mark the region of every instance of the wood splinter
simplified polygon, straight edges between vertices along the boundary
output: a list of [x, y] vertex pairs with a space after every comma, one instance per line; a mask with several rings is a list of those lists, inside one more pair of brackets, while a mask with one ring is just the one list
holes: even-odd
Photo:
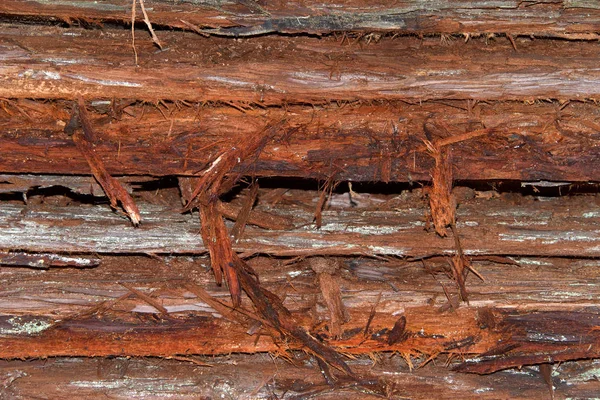
[[[437, 142], [433, 142], [425, 139], [424, 143], [428, 152], [435, 159], [435, 164], [432, 174], [432, 186], [429, 192], [429, 201], [431, 213], [431, 217], [436, 233], [442, 237], [446, 237], [448, 233], [446, 228], [450, 227], [455, 241], [456, 255], [449, 261], [449, 265], [452, 271], [453, 277], [459, 290], [461, 300], [468, 302], [468, 294], [466, 287], [465, 281], [469, 270], [473, 271], [476, 275], [483, 279], [471, 266], [469, 261], [464, 254], [456, 227], [456, 200], [452, 192], [453, 181], [452, 166], [450, 151], [444, 148]], [[427, 126], [423, 126], [426, 134], [429, 132]]]
[[[87, 113], [83, 99], [79, 98], [77, 103], [73, 106], [73, 112], [70, 120], [68, 124], [65, 128], [65, 133], [71, 135], [74, 143], [80, 152], [84, 155], [93, 175], [100, 185], [109, 199], [111, 207], [116, 210], [119, 203], [135, 227], [140, 224], [141, 218], [138, 208], [134, 201], [127, 191], [118, 180], [111, 176], [107, 171], [101, 159], [95, 154], [93, 144], [95, 137]], [[77, 128], [82, 128], [82, 132]]]
[[317, 278], [323, 298], [330, 314], [330, 331], [333, 337], [338, 337], [343, 333], [342, 325], [350, 320], [350, 316], [345, 307], [343, 301], [338, 278], [334, 276], [337, 267], [333, 261], [323, 257], [314, 257], [309, 260], [312, 270], [317, 274]]

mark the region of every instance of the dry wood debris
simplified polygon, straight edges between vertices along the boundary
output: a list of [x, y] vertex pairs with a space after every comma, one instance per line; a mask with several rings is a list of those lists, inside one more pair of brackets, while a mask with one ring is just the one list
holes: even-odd
[[[100, 393], [116, 398], [151, 397], [150, 390], [192, 397], [307, 398], [324, 396], [350, 398], [484, 397], [493, 398], [587, 398], [600, 391], [594, 379], [600, 343], [598, 187], [600, 147], [600, 74], [597, 69], [600, 10], [592, 0], [535, 2], [467, 0], [455, 5], [412, 0], [396, 4], [358, 0], [323, 2], [170, 2], [73, 0], [57, 6], [41, 1], [4, 0], [0, 7], [0, 249], [0, 359], [0, 390], [15, 398], [31, 398], [31, 387], [41, 385], [50, 393], [88, 397]], [[64, 357], [80, 357], [77, 377], [58, 364], [73, 361]], [[49, 357], [50, 368], [41, 373], [39, 364], [14, 360]], [[122, 208], [133, 226], [107, 208]], [[136, 372], [146, 380], [144, 388], [134, 381]], [[160, 358], [154, 369], [143, 363]], [[138, 28], [151, 34], [141, 41]]]
[[[110, 201], [111, 207], [115, 208], [119, 205], [122, 207], [134, 226], [138, 226], [142, 220], [137, 206], [132, 198], [125, 188], [114, 178], [108, 173], [101, 159], [95, 153], [93, 145], [95, 140], [95, 136], [86, 110], [84, 101], [81, 97], [74, 107], [71, 119], [65, 128], [65, 132], [71, 135], [74, 143], [85, 158], [94, 176], [103, 189]], [[77, 131], [80, 126], [83, 132]]]

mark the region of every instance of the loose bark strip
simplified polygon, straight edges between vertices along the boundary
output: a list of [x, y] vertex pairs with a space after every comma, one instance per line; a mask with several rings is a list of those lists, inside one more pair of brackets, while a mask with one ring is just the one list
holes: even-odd
[[550, 391], [551, 400], [554, 400], [554, 385], [552, 381], [552, 371], [553, 369], [552, 364], [545, 363], [547, 364], [540, 364], [539, 367], [540, 374], [545, 383], [548, 385], [549, 393]]
[[219, 154], [201, 174], [187, 204], [185, 206], [183, 212], [188, 211], [195, 207], [210, 202], [216, 202], [219, 196], [230, 191], [241, 176], [241, 172], [232, 173], [235, 166], [252, 158], [257, 159], [260, 153], [276, 132], [281, 122], [274, 124], [269, 124], [262, 130], [251, 136], [245, 138], [240, 142], [231, 145], [231, 148]]
[[318, 276], [318, 280], [321, 292], [325, 301], [325, 303], [330, 312], [330, 321], [331, 325], [330, 329], [331, 333], [335, 338], [342, 334], [342, 325], [349, 320], [349, 316], [344, 306], [339, 285], [336, 279], [331, 275], [327, 273], [320, 273]]
[[254, 305], [262, 316], [270, 323], [272, 327], [281, 333], [285, 337], [290, 337], [295, 339], [301, 344], [301, 348], [334, 367], [353, 377], [355, 376], [353, 372], [339, 353], [329, 346], [316, 340], [306, 329], [299, 324], [277, 296], [265, 289], [261, 287], [257, 279], [248, 272], [248, 268], [244, 261], [235, 256], [234, 261], [234, 266], [241, 284], [245, 292], [251, 299]]
[[431, 142], [427, 142], [428, 150], [436, 162], [432, 174], [432, 186], [428, 194], [432, 220], [437, 234], [443, 237], [447, 237], [447, 227], [454, 225], [456, 220], [455, 219], [456, 201], [451, 192], [453, 184], [452, 165], [450, 154], [447, 150], [442, 150], [437, 146]]
[[339, 337], [342, 333], [342, 324], [349, 321], [350, 317], [344, 305], [340, 288], [338, 281], [333, 275], [336, 270], [335, 263], [325, 258], [319, 257], [312, 257], [309, 261], [312, 270], [316, 273], [322, 296], [329, 311], [330, 319], [330, 332], [335, 337]]
[[200, 209], [201, 231], [202, 239], [209, 252], [211, 261], [211, 266], [217, 284], [221, 286], [224, 274], [231, 295], [234, 307], [240, 306], [241, 302], [241, 290], [237, 274], [233, 267], [234, 259], [234, 254], [229, 234], [221, 214], [217, 211], [215, 202], [210, 202], [206, 205], [200, 205]]
[[[84, 156], [95, 178], [102, 187], [110, 202], [111, 208], [117, 208], [119, 203], [135, 227], [138, 226], [141, 220], [140, 214], [137, 206], [129, 194], [118, 181], [109, 174], [100, 158], [94, 152], [93, 144], [95, 137], [85, 108], [85, 104], [80, 97], [70, 123], [65, 129], [66, 133], [72, 134], [72, 138], [78, 149]], [[72, 124], [78, 125], [80, 123], [84, 133], [79, 133]]]
[[[519, 44], [521, 52], [516, 53], [508, 40], [485, 44], [485, 40], [457, 41], [449, 46], [440, 46], [438, 38], [421, 39], [410, 37], [382, 40], [376, 45], [347, 47], [332, 38], [324, 39], [305, 37], [263, 37], [237, 43], [222, 39], [208, 40], [193, 33], [163, 32], [164, 41], [170, 43], [169, 58], [156, 55], [153, 44], [139, 49], [139, 67], [133, 66], [130, 48], [121, 44], [130, 42], [130, 34], [120, 30], [94, 30], [64, 29], [58, 41], [55, 27], [40, 27], [33, 30], [4, 24], [0, 28], [0, 47], [8, 54], [0, 71], [0, 98], [40, 98], [73, 100], [81, 96], [88, 100], [112, 98], [130, 98], [152, 102], [165, 101], [213, 101], [225, 104], [258, 104], [265, 106], [288, 104], [325, 104], [332, 101], [402, 100], [416, 103], [430, 99], [495, 100], [527, 101], [553, 99], [580, 101], [600, 97], [600, 71], [596, 70], [597, 54], [595, 43], [558, 41], [552, 44], [552, 57], [548, 57], [548, 42], [527, 40]], [[241, 57], [215, 56], [217, 42], [231, 50], [229, 54], [245, 54]], [[177, 68], [173, 67], [172, 59], [177, 59]]]
[[131, 7], [131, 45], [134, 55], [134, 59], [136, 67], [138, 64], [138, 56], [137, 51], [135, 45], [135, 28], [136, 10], [137, 0], [132, 0]]
[[[456, 135], [460, 138], [456, 140], [445, 139], [443, 143], [426, 140], [425, 144], [428, 152], [435, 159], [435, 165], [432, 174], [432, 186], [428, 193], [432, 220], [437, 234], [444, 238], [447, 234], [447, 227], [451, 228], [455, 244], [456, 254], [448, 261], [462, 300], [468, 302], [468, 294], [466, 289], [465, 282], [469, 270], [473, 271], [479, 278], [484, 280], [471, 265], [470, 261], [465, 257], [456, 225], [456, 199], [452, 192], [453, 182], [453, 166], [449, 148], [444, 150], [443, 146], [491, 133], [490, 129], [485, 129], [468, 133], [464, 135]], [[431, 132], [428, 127], [424, 125], [424, 130], [429, 140], [431, 138]], [[452, 301], [446, 292], [450, 305]]]
[[[263, 10], [253, 10], [248, 2], [219, 3], [218, 8], [209, 3], [180, 3], [175, 11], [170, 3], [152, 2], [154, 23], [161, 26], [175, 28], [190, 28], [188, 24], [218, 28], [215, 32], [230, 36], [243, 36], [255, 33], [301, 33], [324, 34], [341, 31], [353, 31], [363, 33], [395, 32], [408, 34], [453, 33], [467, 36], [482, 33], [506, 33], [512, 35], [533, 34], [545, 37], [585, 38], [587, 33], [598, 32], [600, 28], [600, 13], [595, 2], [565, 0], [527, 4], [514, 0], [491, 3], [485, 0], [467, 0], [458, 4], [420, 0], [411, 0], [391, 5], [387, 2], [339, 1], [324, 3], [313, 0], [263, 4]], [[90, 23], [108, 21], [129, 22], [125, 16], [131, 7], [129, 0], [114, 0], [101, 5], [82, 0], [50, 5], [40, 0], [25, 2], [17, 0], [6, 0], [0, 9], [5, 16], [19, 19], [35, 16], [35, 21], [46, 20], [53, 22], [57, 20], [84, 20]], [[187, 23], [180, 20], [184, 13]]]
[[231, 239], [222, 216], [217, 209], [220, 196], [230, 191], [240, 177], [240, 173], [230, 174], [234, 166], [252, 156], [256, 157], [272, 136], [274, 127], [267, 126], [264, 131], [237, 144], [229, 150], [216, 157], [197, 180], [197, 184], [188, 201], [183, 211], [188, 211], [194, 208], [199, 208], [201, 223], [201, 233], [203, 241], [209, 252], [211, 260], [211, 265], [217, 284], [221, 285], [224, 274], [231, 295], [234, 307], [240, 306], [241, 300], [241, 290], [237, 274], [233, 266], [236, 257], [233, 251]]
[[[152, 38], [152, 41], [162, 50], [163, 47], [155, 33], [150, 20], [147, 13], [146, 8], [145, 10], [144, 0], [136, 0], [132, 0], [134, 5], [132, 6], [135, 7], [135, 5], [136, 1], [139, 2], [141, 10], [143, 15], [144, 21], [147, 26]], [[135, 15], [133, 14], [131, 19], [135, 20]], [[137, 64], [137, 59], [136, 61], [136, 66]]]
[[[253, 210], [248, 216], [247, 224], [254, 225], [261, 228], [273, 230], [286, 230], [293, 229], [294, 225], [290, 218], [283, 217], [275, 214], [257, 210]], [[194, 177], [178, 177], [179, 186], [182, 196], [183, 205], [187, 204], [192, 198], [193, 187], [198, 186], [198, 178]], [[226, 218], [230, 220], [236, 221], [243, 208], [233, 204], [219, 201], [217, 203], [217, 210]]]
[[235, 220], [235, 223], [231, 231], [231, 236], [234, 244], [240, 239], [244, 232], [246, 225], [249, 221], [251, 212], [257, 197], [259, 185], [255, 182], [253, 182], [249, 189], [249, 192], [243, 202], [242, 208], [240, 210]]
[[[425, 143], [428, 151], [435, 161], [435, 166], [432, 173], [432, 186], [429, 190], [428, 196], [431, 214], [436, 233], [442, 237], [447, 237], [447, 228], [451, 226], [456, 248], [456, 255], [452, 257], [449, 263], [454, 279], [459, 290], [461, 299], [468, 302], [468, 294], [465, 285], [468, 261], [464, 256], [456, 227], [456, 200], [452, 193], [453, 179], [452, 163], [449, 149], [444, 149], [436, 143], [432, 143], [428, 139]], [[452, 304], [452, 300], [448, 298], [449, 303]], [[427, 128], [424, 128], [427, 134]]]

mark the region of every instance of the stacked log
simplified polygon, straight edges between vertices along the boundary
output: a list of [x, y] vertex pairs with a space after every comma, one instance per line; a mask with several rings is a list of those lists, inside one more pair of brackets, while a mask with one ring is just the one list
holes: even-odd
[[[421, 398], [477, 395], [492, 398], [593, 396], [599, 389], [595, 376], [600, 340], [598, 290], [598, 169], [600, 130], [598, 51], [600, 7], [592, 0], [431, 2], [419, 0], [388, 2], [219, 2], [124, 0], [59, 2], [6, 0], [0, 6], [0, 280], [0, 348], [2, 387], [7, 395], [24, 399], [35, 394], [130, 397], [155, 395], [303, 398], [319, 396]], [[52, 358], [48, 365], [34, 360]]]

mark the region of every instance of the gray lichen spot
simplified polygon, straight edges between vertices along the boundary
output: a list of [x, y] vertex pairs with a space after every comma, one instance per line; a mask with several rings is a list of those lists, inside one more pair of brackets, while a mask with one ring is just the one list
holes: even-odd
[[47, 321], [43, 320], [25, 320], [21, 317], [14, 317], [7, 320], [7, 323], [12, 326], [9, 328], [0, 328], [0, 335], [18, 335], [22, 334], [27, 335], [32, 335], [37, 334], [47, 329], [53, 325]]

